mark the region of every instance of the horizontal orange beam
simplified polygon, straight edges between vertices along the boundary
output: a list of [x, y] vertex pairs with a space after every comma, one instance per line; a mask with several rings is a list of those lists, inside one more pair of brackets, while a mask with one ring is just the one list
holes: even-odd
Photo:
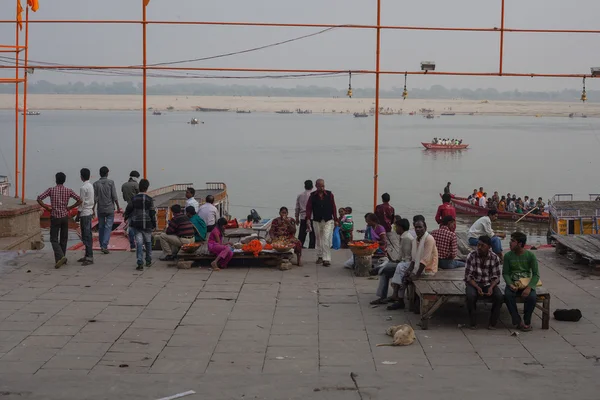
[[[145, 22], [141, 20], [32, 20], [28, 23], [53, 24], [122, 24], [173, 25], [207, 25], [240, 26], [277, 27], [331, 28], [373, 29], [404, 30], [445, 31], [493, 32], [500, 32], [502, 29], [495, 27], [488, 28], [444, 27], [412, 26], [376, 25], [346, 24], [322, 24], [288, 23], [252, 22], [203, 21], [179, 21], [149, 20]], [[600, 34], [600, 30], [568, 29], [532, 29], [504, 28], [503, 32], [524, 33], [579, 33]], [[15, 24], [16, 20], [0, 20], [0, 24]]]
[[10, 83], [14, 84], [16, 83], [20, 83], [24, 82], [24, 79], [6, 78], [0, 78], [0, 84], [6, 83]]
[[[145, 68], [142, 66], [94, 66], [60, 65], [33, 65], [29, 64], [28, 68], [44, 70], [107, 70], [111, 69], [118, 70], [143, 70], [176, 71], [205, 71], [267, 73], [313, 73], [317, 74], [338, 73], [342, 74], [350, 72], [358, 74], [377, 74], [376, 70], [334, 70], [312, 69], [278, 69], [256, 68], [232, 68], [198, 67], [179, 67], [157, 66], [148, 66]], [[387, 75], [439, 75], [462, 76], [496, 76], [529, 77], [566, 78], [596, 78], [590, 74], [528, 73], [521, 73], [477, 72], [426, 71], [402, 71], [382, 70], [378, 74]], [[16, 66], [4, 65], [0, 65], [0, 69], [14, 69]], [[19, 69], [24, 69], [24, 66], [20, 66]]]

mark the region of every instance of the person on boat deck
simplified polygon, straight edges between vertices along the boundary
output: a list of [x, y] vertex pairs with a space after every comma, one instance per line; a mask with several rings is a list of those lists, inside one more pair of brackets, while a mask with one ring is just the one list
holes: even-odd
[[143, 270], [143, 251], [146, 250], [146, 267], [150, 267], [152, 263], [152, 231], [156, 229], [157, 224], [155, 207], [153, 198], [146, 194], [150, 184], [147, 179], [141, 179], [139, 183], [139, 193], [134, 196], [126, 208], [124, 216], [129, 223], [129, 227], [133, 231], [136, 242], [136, 257], [137, 265], [136, 270]]
[[186, 209], [190, 206], [194, 207], [196, 214], [198, 211], [200, 206], [198, 202], [194, 197], [196, 192], [194, 188], [189, 186], [186, 190], [185, 196], [187, 200], [186, 199], [185, 207]]
[[534, 199], [535, 198], [530, 198], [529, 203], [529, 205], [528, 210], [532, 210], [535, 209], [536, 205], [536, 203]]
[[502, 196], [498, 204], [498, 208], [497, 206], [498, 211], [506, 211], [506, 200], [505, 196]]
[[479, 198], [478, 202], [478, 206], [482, 208], [487, 208], [487, 194], [485, 191]]
[[529, 196], [525, 196], [523, 200], [522, 207], [524, 212], [530, 211], [529, 210], [529, 205], [530, 201], [529, 200]]
[[506, 203], [508, 206], [508, 204], [511, 200], [511, 194], [509, 193], [507, 193], [505, 200], [506, 198]]
[[379, 275], [379, 281], [378, 288], [376, 293], [378, 297], [377, 299], [370, 302], [371, 305], [384, 304], [388, 303], [389, 299], [387, 298], [389, 287], [389, 283], [399, 265], [402, 264], [401, 269], [406, 269], [410, 266], [412, 247], [412, 242], [414, 239], [410, 233], [410, 222], [406, 219], [399, 218], [395, 221], [394, 226], [396, 232], [400, 239], [400, 247], [399, 258], [396, 260], [392, 260], [377, 268], [373, 268], [370, 275]]
[[539, 197], [537, 203], [536, 201], [535, 207], [537, 207], [537, 210], [533, 213], [540, 215], [544, 212], [545, 208], [545, 204], [542, 199], [542, 197]]
[[269, 232], [270, 240], [273, 242], [286, 242], [294, 246], [294, 252], [297, 258], [297, 265], [301, 267], [302, 243], [295, 237], [296, 231], [296, 221], [288, 216], [289, 212], [287, 207], [280, 207], [279, 213], [279, 217], [273, 220]]
[[176, 204], [170, 207], [173, 215], [172, 219], [168, 223], [166, 231], [159, 234], [158, 237], [160, 241], [162, 250], [165, 256], [160, 258], [161, 261], [173, 261], [179, 250], [184, 244], [194, 243], [194, 228], [186, 214], [183, 213], [180, 205]]
[[[82, 204], [82, 199], [72, 190], [64, 186], [66, 180], [66, 176], [62, 171], [55, 174], [55, 180], [56, 186], [49, 188], [37, 197], [37, 203], [43, 208], [50, 213], [51, 217], [50, 228], [50, 240], [55, 258], [55, 268], [59, 268], [67, 262], [66, 254], [68, 241], [68, 230], [69, 212], [75, 208]], [[43, 200], [50, 197], [50, 205], [44, 203]], [[76, 200], [70, 207], [68, 204], [70, 199]]]
[[458, 241], [455, 233], [456, 225], [455, 217], [449, 215], [444, 217], [438, 229], [434, 230], [429, 234], [434, 237], [438, 253], [438, 266], [442, 269], [450, 269], [461, 268], [466, 265], [463, 261], [454, 259], [458, 256]]
[[[540, 277], [537, 258], [533, 252], [524, 249], [527, 240], [527, 236], [520, 232], [515, 232], [511, 235], [510, 248], [511, 250], [505, 255], [502, 273], [506, 284], [504, 299], [512, 319], [512, 324], [523, 331], [529, 331], [532, 329], [531, 322], [532, 315], [535, 308], [537, 295], [535, 289], [539, 285]], [[522, 321], [517, 308], [517, 296], [521, 296], [524, 300], [524, 315]]]
[[515, 208], [514, 212], [519, 214], [523, 214], [523, 203], [521, 199], [519, 198], [513, 203], [515, 204]]
[[392, 259], [395, 259], [399, 250], [399, 238], [392, 228], [394, 223], [395, 215], [395, 209], [390, 204], [391, 199], [389, 193], [384, 193], [381, 197], [383, 203], [376, 206], [375, 213], [381, 225], [385, 230], [387, 243], [386, 247]]
[[95, 200], [94, 208], [97, 208], [98, 226], [99, 240], [102, 254], [109, 254], [108, 246], [114, 222], [115, 204], [117, 209], [117, 213], [121, 213], [121, 209], [119, 205], [118, 198], [114, 182], [113, 180], [108, 179], [109, 170], [105, 165], [99, 169], [100, 179], [93, 184]]
[[478, 199], [482, 197], [484, 194], [483, 187], [480, 187], [479, 190], [476, 195]]
[[468, 241], [470, 246], [477, 246], [479, 236], [489, 236], [491, 239], [491, 244], [493, 252], [497, 254], [502, 259], [503, 257], [501, 239], [503, 239], [507, 236], [503, 233], [495, 233], [492, 228], [492, 222], [498, 220], [498, 212], [495, 210], [488, 210], [488, 216], [484, 216], [478, 219], [470, 228], [468, 232]]
[[[421, 275], [431, 276], [436, 274], [438, 270], [438, 253], [435, 240], [427, 231], [427, 226], [424, 220], [419, 219], [413, 223], [417, 238], [412, 243], [411, 256], [412, 260], [408, 267], [405, 269], [399, 264], [392, 278], [392, 286], [394, 290], [392, 297], [395, 303], [387, 307], [388, 310], [395, 310], [404, 308], [403, 295], [408, 281], [419, 279]], [[416, 274], [411, 274], [418, 262], [419, 267]]]
[[497, 210], [498, 206], [498, 202], [492, 197], [487, 203], [487, 208], [491, 210]]
[[200, 218], [204, 220], [207, 226], [207, 232], [211, 232], [214, 228], [219, 217], [219, 213], [217, 208], [213, 204], [215, 200], [213, 195], [207, 195], [205, 199], [205, 203], [200, 206], [197, 212]]
[[491, 243], [490, 237], [485, 235], [478, 238], [477, 249], [471, 252], [468, 256], [466, 262], [465, 274], [467, 305], [471, 329], [476, 329], [477, 325], [475, 312], [477, 299], [487, 297], [491, 297], [492, 301], [492, 307], [488, 325], [488, 329], [495, 330], [499, 318], [502, 305], [504, 299], [501, 291], [498, 286], [500, 282], [500, 259], [494, 252], [490, 251]]
[[[449, 193], [442, 194], [442, 200], [443, 204], [438, 207], [435, 219], [438, 224], [442, 224], [443, 219], [447, 216], [451, 216], [454, 220], [456, 217], [456, 211], [454, 207], [451, 203], [451, 197]], [[455, 230], [455, 225], [454, 228]]]
[[[139, 187], [138, 180], [140, 176], [139, 172], [134, 170], [130, 172], [128, 181], [123, 184], [121, 188], [122, 192], [122, 196], [125, 202], [129, 205], [132, 199], [135, 195], [139, 193]], [[128, 229], [128, 234], [130, 245], [130, 251], [135, 251], [135, 229]]]
[[500, 199], [499, 195], [497, 191], [495, 191], [492, 197], [492, 201], [493, 200], [497, 203], [499, 203]]
[[224, 218], [219, 218], [214, 229], [210, 233], [208, 240], [208, 248], [209, 252], [217, 256], [215, 260], [210, 264], [214, 271], [218, 271], [222, 268], [226, 268], [233, 257], [233, 251], [230, 245], [223, 243], [224, 231], [228, 221]]
[[446, 186], [444, 188], [443, 194], [447, 194], [451, 195], [451, 182], [448, 182]]
[[467, 199], [468, 200], [470, 204], [474, 205], [478, 204], [478, 198], [477, 193], [478, 193], [477, 189], [474, 189], [473, 192]]
[[194, 236], [195, 242], [205, 242], [207, 235], [207, 229], [205, 221], [197, 215], [194, 206], [188, 206], [185, 208], [186, 216], [188, 217], [194, 228]]

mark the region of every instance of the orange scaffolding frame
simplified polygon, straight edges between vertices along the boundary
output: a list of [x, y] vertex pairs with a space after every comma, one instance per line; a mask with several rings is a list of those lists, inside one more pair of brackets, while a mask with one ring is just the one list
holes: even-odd
[[[242, 72], [255, 73], [358, 73], [375, 75], [374, 147], [373, 208], [377, 204], [378, 192], [379, 148], [379, 117], [380, 79], [381, 75], [410, 75], [475, 76], [532, 77], [561, 78], [591, 78], [597, 75], [576, 73], [571, 74], [557, 73], [524, 73], [504, 72], [504, 33], [549, 33], [600, 34], [600, 30], [562, 29], [521, 29], [505, 27], [505, 0], [499, 0], [501, 4], [500, 27], [491, 27], [477, 28], [381, 25], [382, 0], [375, 0], [377, 8], [376, 25], [346, 24], [342, 25], [334, 24], [216, 21], [186, 21], [148, 20], [146, 15], [150, 0], [140, 0], [142, 20], [76, 20], [72, 19], [36, 20], [29, 20], [29, 6], [25, 6], [25, 45], [19, 46], [19, 20], [0, 20], [0, 24], [16, 23], [16, 34], [15, 45], [0, 45], [0, 52], [14, 52], [16, 56], [15, 66], [1, 65], [0, 69], [15, 69], [15, 78], [1, 78], [0, 83], [15, 83], [15, 197], [19, 197], [18, 175], [21, 174], [21, 199], [25, 204], [27, 123], [27, 77], [29, 69], [52, 70], [104, 70], [113, 69], [142, 71], [143, 89], [142, 132], [143, 176], [147, 178], [147, 74], [149, 70]], [[318, 28], [366, 29], [376, 31], [375, 70], [293, 69], [197, 67], [178, 67], [147, 64], [147, 25], [249, 26], [260, 27]], [[450, 71], [406, 71], [380, 70], [381, 48], [381, 30], [455, 31], [466, 32], [497, 32], [500, 38], [498, 71], [486, 72]], [[141, 24], [143, 37], [142, 42], [142, 64], [133, 66], [55, 65], [30, 65], [28, 56], [29, 36], [29, 27], [31, 23], [36, 24]], [[23, 83], [23, 110], [21, 171], [18, 170], [19, 164], [18, 152], [19, 146], [19, 123], [18, 119], [19, 83]], [[20, 51], [24, 51], [23, 66], [19, 61]], [[22, 79], [19, 70], [24, 70]], [[18, 10], [20, 0], [16, 0]]]

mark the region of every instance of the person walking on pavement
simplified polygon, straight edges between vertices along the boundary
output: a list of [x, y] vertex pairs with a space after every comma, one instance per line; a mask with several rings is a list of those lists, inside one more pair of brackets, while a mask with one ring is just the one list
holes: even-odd
[[98, 218], [99, 236], [100, 245], [102, 253], [107, 254], [109, 253], [108, 247], [114, 221], [115, 205], [117, 209], [117, 213], [121, 213], [121, 209], [119, 205], [118, 198], [114, 182], [108, 178], [109, 169], [105, 166], [99, 169], [100, 179], [93, 184], [95, 200], [96, 214]]
[[[309, 235], [309, 249], [314, 249], [316, 244], [315, 235], [312, 225], [312, 221], [306, 220], [306, 206], [311, 194], [314, 192], [314, 189], [312, 180], [306, 180], [304, 183], [305, 190], [297, 196], [295, 211], [295, 220], [300, 223], [298, 239], [304, 247], [307, 234]], [[311, 225], [311, 229], [307, 229], [307, 225]]]
[[80, 197], [82, 202], [80, 206], [79, 206], [77, 218], [80, 224], [81, 235], [82, 241], [85, 247], [85, 252], [84, 256], [76, 261], [81, 262], [83, 266], [84, 266], [93, 264], [93, 249], [92, 226], [92, 220], [94, 217], [94, 190], [93, 186], [89, 181], [91, 173], [87, 167], [80, 170], [80, 177], [83, 183], [80, 189]]
[[[124, 201], [127, 203], [127, 207], [131, 202], [132, 198], [139, 193], [139, 185], [137, 180], [140, 176], [139, 172], [134, 170], [130, 172], [129, 180], [123, 184], [121, 188]], [[130, 251], [135, 251], [135, 230], [128, 228], [128, 234], [130, 246]]]
[[141, 179], [139, 183], [139, 193], [132, 198], [125, 211], [125, 218], [129, 220], [130, 230], [134, 231], [134, 235], [136, 242], [136, 253], [137, 265], [136, 270], [143, 270], [143, 253], [144, 247], [146, 252], [145, 263], [146, 267], [150, 267], [152, 263], [152, 231], [156, 229], [157, 224], [156, 217], [156, 212], [153, 198], [146, 194], [149, 187], [149, 181], [145, 179]]
[[306, 217], [307, 229], [312, 230], [309, 223], [312, 218], [316, 239], [317, 264], [323, 264], [324, 268], [331, 266], [331, 250], [333, 230], [335, 225], [339, 224], [336, 205], [333, 193], [325, 189], [325, 181], [319, 178], [316, 182], [316, 191], [311, 194], [307, 203], [306, 210]]
[[[81, 198], [70, 189], [65, 187], [66, 175], [62, 172], [58, 172], [55, 176], [56, 186], [49, 188], [37, 197], [37, 203], [51, 214], [50, 241], [51, 242], [55, 258], [55, 268], [59, 268], [68, 262], [66, 256], [68, 237], [68, 216], [70, 211], [78, 206], [82, 203]], [[50, 196], [51, 205], [47, 205], [42, 201]], [[75, 203], [68, 207], [69, 199], [74, 199]]]

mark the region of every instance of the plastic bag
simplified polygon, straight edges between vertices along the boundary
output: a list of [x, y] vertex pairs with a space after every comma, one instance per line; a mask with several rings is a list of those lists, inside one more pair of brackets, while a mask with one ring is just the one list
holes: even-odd
[[332, 241], [332, 249], [337, 250], [341, 248], [341, 242], [340, 229], [339, 227], [335, 227], [333, 232]]

